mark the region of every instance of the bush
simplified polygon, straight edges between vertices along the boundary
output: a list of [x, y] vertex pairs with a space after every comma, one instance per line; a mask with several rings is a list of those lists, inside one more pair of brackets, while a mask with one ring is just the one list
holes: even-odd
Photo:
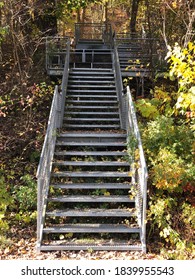
[[180, 185], [185, 176], [185, 172], [184, 163], [182, 159], [178, 157], [177, 156], [174, 152], [167, 150], [169, 149], [163, 148], [165, 149], [161, 149], [155, 158], [152, 162], [151, 176], [153, 180], [153, 184], [157, 187], [155, 188], [166, 190], [170, 192], [177, 191], [181, 191], [181, 187]]
[[173, 117], [168, 117], [161, 115], [156, 120], [150, 121], [144, 129], [142, 134], [143, 140], [143, 144], [146, 151], [151, 155], [156, 155], [160, 149], [167, 148], [175, 153], [183, 159], [189, 160], [193, 160], [194, 144], [194, 137], [193, 132], [190, 128], [185, 122], [181, 120], [176, 123]]
[[13, 199], [10, 194], [7, 190], [7, 185], [6, 187], [5, 179], [3, 175], [0, 175], [0, 234], [4, 234], [8, 229], [9, 228], [8, 223], [5, 219], [5, 215], [8, 207], [13, 203]]
[[150, 203], [150, 209], [148, 217], [151, 223], [151, 227], [154, 228], [157, 226], [159, 230], [159, 236], [164, 239], [166, 243], [172, 250], [165, 250], [165, 248], [161, 249], [161, 253], [165, 257], [169, 259], [188, 259], [193, 253], [195, 249], [194, 243], [193, 243], [195, 227], [195, 208], [186, 202], [178, 201], [177, 197], [174, 197], [162, 195], [162, 197], [156, 195], [151, 199]]
[[176, 79], [178, 82], [178, 89], [177, 98], [176, 109], [182, 113], [186, 113], [188, 110], [194, 113], [195, 111], [195, 97], [194, 99], [195, 91], [195, 77], [194, 73], [195, 61], [195, 42], [189, 42], [186, 48], [182, 48], [176, 43], [173, 48], [169, 47], [169, 51], [167, 55], [167, 58], [170, 64], [170, 68], [169, 75], [172, 80]]
[[21, 179], [22, 185], [17, 186], [14, 196], [17, 206], [18, 204], [18, 209], [25, 212], [26, 211], [31, 211], [36, 210], [37, 205], [36, 204], [37, 198], [36, 185], [36, 181], [33, 180], [30, 175], [24, 175]]

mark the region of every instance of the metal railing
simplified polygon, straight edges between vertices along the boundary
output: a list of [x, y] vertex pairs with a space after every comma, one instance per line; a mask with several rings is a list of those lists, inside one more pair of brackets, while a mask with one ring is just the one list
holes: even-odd
[[56, 86], [55, 89], [51, 108], [48, 123], [47, 129], [42, 150], [39, 164], [37, 172], [37, 229], [37, 247], [39, 250], [41, 244], [43, 227], [45, 216], [47, 197], [49, 188], [52, 163], [53, 158], [56, 139], [57, 130], [60, 125], [59, 119], [60, 121], [60, 116], [61, 110], [60, 106], [61, 102], [61, 96], [58, 90], [58, 86]]
[[[62, 126], [65, 104], [69, 71], [70, 55], [70, 41], [67, 39], [65, 52], [66, 56], [64, 64], [63, 76], [60, 93], [58, 87], [56, 86], [52, 103], [48, 124], [47, 130], [42, 151], [37, 173], [38, 186], [37, 203], [37, 248], [40, 249], [43, 232], [43, 226], [45, 219], [46, 206], [51, 174], [52, 162], [53, 159], [57, 133]], [[134, 163], [133, 182], [137, 189], [136, 204], [138, 212], [138, 221], [141, 228], [142, 251], [146, 251], [146, 212], [147, 190], [147, 180], [148, 174], [140, 135], [133, 103], [129, 87], [125, 95], [124, 93], [119, 60], [117, 46], [112, 36], [110, 41], [113, 46], [113, 52], [112, 59], [116, 82], [117, 95], [120, 107], [121, 124], [121, 128], [127, 130], [127, 141], [131, 135], [136, 139], [138, 153], [139, 155]], [[110, 30], [110, 34], [112, 34], [112, 30]]]
[[146, 250], [146, 214], [147, 192], [147, 181], [148, 175], [146, 163], [143, 148], [137, 120], [134, 106], [129, 87], [127, 87], [127, 92], [123, 97], [123, 101], [126, 105], [126, 122], [127, 138], [127, 142], [134, 139], [136, 144], [135, 145], [133, 153], [136, 153], [136, 155], [132, 155], [133, 159], [132, 170], [133, 168], [132, 176], [133, 182], [136, 188], [136, 205], [138, 213], [138, 222], [141, 229], [141, 233], [142, 251], [145, 252]]
[[112, 29], [110, 24], [106, 23], [76, 23], [75, 26], [75, 41], [77, 45], [80, 39], [81, 40], [99, 40], [105, 43], [106, 44], [111, 42], [112, 38]]
[[67, 44], [69, 43], [70, 39], [67, 37], [56, 36], [54, 37], [48, 36], [50, 37], [46, 37], [46, 69], [48, 74], [50, 74], [50, 71], [53, 69], [57, 70], [57, 68], [64, 68], [66, 54], [67, 48]]
[[61, 87], [60, 91], [58, 86], [55, 87], [54, 94], [51, 107], [46, 133], [42, 150], [38, 168], [37, 173], [37, 234], [37, 249], [40, 250], [43, 232], [43, 228], [45, 217], [46, 207], [51, 175], [52, 163], [58, 130], [62, 127], [62, 123], [64, 114], [65, 100], [68, 80], [69, 66], [69, 62], [70, 42], [67, 42], [66, 47], [66, 57]]
[[116, 87], [117, 95], [119, 103], [120, 118], [121, 128], [124, 129], [125, 129], [126, 126], [124, 116], [125, 118], [125, 104], [124, 104], [122, 95], [123, 91], [123, 83], [121, 73], [119, 58], [118, 52], [115, 40], [113, 40], [113, 66], [115, 77], [116, 83]]
[[132, 173], [132, 182], [136, 188], [136, 205], [138, 217], [138, 222], [141, 229], [141, 235], [142, 251], [145, 252], [146, 250], [146, 214], [147, 192], [147, 179], [148, 175], [146, 163], [144, 154], [139, 130], [135, 111], [129, 87], [125, 90], [123, 89], [123, 85], [120, 66], [119, 59], [116, 42], [114, 42], [113, 57], [113, 67], [115, 75], [116, 83], [116, 87], [119, 104], [120, 115], [121, 121], [121, 128], [127, 130], [127, 144], [130, 138], [134, 138], [136, 142], [138, 154], [132, 165], [133, 172]]
[[66, 56], [64, 68], [62, 82], [61, 87], [62, 101], [61, 118], [60, 123], [60, 127], [62, 127], [64, 114], [65, 102], [67, 89], [68, 83], [69, 70], [70, 58], [70, 39], [67, 43], [66, 54]]
[[153, 72], [153, 68], [157, 70], [162, 68], [165, 61], [165, 58], [167, 51], [165, 44], [159, 40], [160, 39], [155, 38], [140, 36], [133, 37], [129, 34], [128, 33], [124, 34], [120, 33], [116, 35], [116, 44], [119, 48], [121, 45], [129, 47], [132, 49], [135, 48], [140, 48], [140, 52], [139, 50], [141, 56], [148, 57], [148, 59], [150, 63], [149, 67]]

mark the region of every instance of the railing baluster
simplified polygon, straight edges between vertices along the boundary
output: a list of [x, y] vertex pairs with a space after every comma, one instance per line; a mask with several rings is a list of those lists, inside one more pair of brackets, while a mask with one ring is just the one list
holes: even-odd
[[113, 42], [114, 40], [113, 46], [114, 44], [113, 55], [113, 66], [115, 75], [116, 83], [116, 87], [119, 104], [120, 116], [121, 127], [122, 129], [126, 129], [125, 118], [124, 120], [125, 112], [125, 104], [123, 101], [123, 84], [121, 75], [121, 71], [120, 66], [118, 53], [116, 45], [114, 39]]

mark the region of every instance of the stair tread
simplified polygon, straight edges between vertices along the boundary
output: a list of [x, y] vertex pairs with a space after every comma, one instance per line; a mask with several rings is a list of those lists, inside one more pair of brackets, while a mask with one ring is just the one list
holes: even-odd
[[86, 133], [87, 132], [83, 133], [62, 133], [58, 136], [61, 137], [83, 137], [83, 138], [87, 137], [91, 137], [104, 138], [104, 137], [109, 138], [107, 137], [114, 138], [112, 137], [116, 138], [120, 138], [122, 137], [126, 139], [127, 135], [125, 132], [124, 134], [118, 133], [92, 133], [94, 132], [90, 133]]
[[103, 99], [108, 98], [118, 99], [117, 98], [117, 96], [115, 95], [104, 95], [106, 94], [102, 95], [88, 95], [79, 94], [75, 95], [68, 95], [67, 98], [105, 98]]
[[120, 183], [76, 183], [78, 184], [73, 183], [71, 184], [58, 184], [52, 185], [53, 188], [66, 189], [130, 189], [131, 187], [131, 185], [130, 184]]
[[80, 70], [83, 68], [79, 68], [81, 69], [79, 70], [72, 72], [70, 72], [70, 74], [74, 74], [78, 75], [79, 74], [87, 76], [88, 75], [98, 75], [99, 73], [99, 76], [105, 75], [112, 76], [115, 74], [111, 71], [106, 71], [104, 72], [100, 71], [96, 71], [92, 70], [94, 71], [83, 72]]
[[113, 75], [113, 70], [109, 68], [72, 68], [70, 72], [71, 73], [79, 72], [84, 73], [82, 72], [87, 73], [91, 73], [95, 71], [96, 72], [100, 73], [104, 72], [105, 74], [105, 72], [112, 73]]
[[119, 117], [119, 113], [117, 112], [80, 112], [72, 111], [70, 112], [66, 112], [67, 115], [86, 115], [84, 114], [89, 115], [101, 115], [99, 116], [104, 115], [112, 115], [110, 116], [114, 115], [118, 115]]
[[79, 118], [71, 117], [65, 117], [64, 120], [69, 121], [88, 121], [92, 122], [97, 121], [105, 122], [106, 121], [113, 122], [120, 121], [120, 119], [118, 118], [85, 118], [77, 117]]
[[[71, 73], [69, 74], [69, 78], [70, 80], [77, 79], [82, 79], [84, 83], [86, 80], [84, 79], [94, 79], [94, 82], [96, 78], [97, 79], [96, 82], [100, 82], [99, 79], [98, 75], [97, 77], [87, 75], [83, 76], [83, 73], [77, 74], [79, 73]], [[113, 74], [112, 74], [108, 76], [101, 76], [101, 82], [113, 82], [113, 81], [115, 82]], [[105, 80], [107, 81], [104, 81]]]
[[92, 244], [72, 244], [67, 243], [62, 245], [63, 244], [55, 244], [42, 245], [40, 246], [40, 250], [42, 251], [63, 250], [75, 250], [73, 251], [80, 250], [88, 250], [89, 248], [93, 250], [106, 251], [112, 251], [110, 250], [119, 251], [140, 251], [142, 250], [142, 246], [140, 245], [128, 245], [128, 243], [127, 242], [122, 244], [123, 243], [113, 243], [115, 242], [108, 244], [100, 244], [96, 245]]
[[123, 156], [127, 155], [127, 152], [111, 151], [98, 151], [100, 152], [92, 151], [87, 151], [81, 152], [83, 151], [58, 151], [60, 152], [55, 152], [55, 155], [72, 155], [76, 156], [74, 155], [81, 156], [89, 156], [87, 155], [94, 156], [99, 156], [97, 155], [102, 156]]
[[87, 202], [109, 202], [113, 203], [122, 202], [134, 202], [134, 200], [130, 199], [129, 196], [121, 195], [108, 195], [110, 196], [102, 195], [62, 195], [64, 196], [51, 197], [47, 200], [49, 201], [56, 202], [80, 202], [78, 203]]
[[[96, 105], [97, 101], [97, 100], [68, 100], [67, 98], [67, 102], [76, 103], [95, 103]], [[99, 103], [108, 103], [111, 104], [109, 103], [116, 104], [118, 103], [118, 101], [106, 100], [105, 100], [98, 100], [98, 104]]]
[[129, 164], [128, 162], [112, 161], [64, 161], [60, 162], [53, 162], [53, 165], [58, 166], [129, 166]]
[[[112, 109], [117, 110], [119, 109], [118, 106], [113, 105], [111, 106], [106, 105], [102, 106], [104, 105], [98, 106], [91, 106], [85, 105], [86, 106], [81, 105], [83, 106], [75, 105], [69, 106], [71, 105], [67, 106], [66, 105], [66, 110], [71, 109], [84, 109], [82, 110], [87, 109], [94, 109], [92, 110], [97, 109], [101, 109], [108, 110]], [[94, 114], [94, 111], [93, 112]]]
[[79, 84], [75, 85], [69, 83], [68, 85], [68, 89], [71, 88], [97, 88], [98, 86], [98, 89], [101, 88], [99, 89], [104, 88], [115, 88], [115, 85], [97, 85], [99, 86], [95, 85], [86, 84], [88, 85]]
[[115, 233], [116, 232], [137, 233], [140, 233], [140, 228], [135, 226], [133, 227], [125, 225], [111, 224], [64, 224], [66, 225], [53, 226], [44, 228], [43, 231], [46, 233], [60, 233], [81, 232], [86, 233], [84, 232], [91, 233], [98, 233], [107, 232], [107, 233], [111, 232]]
[[89, 83], [92, 84], [96, 84], [97, 86], [97, 83], [99, 88], [99, 85], [104, 84], [111, 84], [115, 85], [115, 80], [113, 79], [112, 81], [108, 80], [102, 80], [104, 81], [100, 80], [102, 81], [98, 80], [84, 80], [82, 79], [81, 81], [80, 76], [78, 80], [77, 81], [76, 77], [71, 77], [73, 78], [69, 79], [69, 85], [78, 84], [78, 83], [81, 84]]
[[106, 147], [104, 146], [109, 146], [113, 147], [114, 146], [119, 147], [117, 146], [122, 146], [126, 147], [126, 143], [124, 142], [97, 142], [93, 141], [95, 142], [80, 142], [82, 141], [78, 142], [75, 138], [75, 142], [73, 141], [69, 142], [57, 141], [56, 144], [58, 146], [64, 145], [67, 146], [101, 146]]
[[130, 209], [102, 209], [91, 208], [87, 209], [80, 209], [74, 210], [76, 209], [69, 209], [61, 211], [56, 210], [51, 212], [47, 212], [45, 213], [49, 216], [70, 217], [131, 217], [136, 215], [136, 212], [134, 208]]
[[67, 92], [67, 96], [71, 95], [69, 94], [72, 93], [90, 93], [92, 94], [96, 92], [97, 93], [105, 93], [103, 94], [110, 93], [115, 93], [116, 95], [116, 89], [112, 90], [113, 89], [93, 89], [89, 90], [85, 89], [68, 89]]
[[102, 125], [90, 125], [88, 124], [89, 125], [74, 124], [76, 125], [72, 124], [65, 124], [64, 127], [75, 128], [79, 129], [80, 128], [113, 128], [117, 129], [118, 128], [119, 130], [120, 126], [120, 125], [115, 124], [117, 125], [112, 124], [114, 125], [107, 124], [105, 125], [100, 124]]
[[117, 171], [112, 172], [108, 171], [104, 172], [98, 171], [89, 171], [83, 172], [85, 171], [71, 172], [66, 171], [62, 172], [56, 172], [51, 174], [55, 177], [115, 177], [119, 178], [124, 177], [130, 177], [129, 174], [129, 172], [115, 172]]

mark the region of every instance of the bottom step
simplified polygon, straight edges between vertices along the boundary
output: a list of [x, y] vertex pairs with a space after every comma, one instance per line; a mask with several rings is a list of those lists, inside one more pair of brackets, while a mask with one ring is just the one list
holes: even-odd
[[129, 245], [125, 243], [123, 244], [114, 243], [112, 244], [101, 244], [95, 245], [91, 244], [85, 244], [79, 245], [81, 244], [76, 244], [54, 245], [43, 245], [38, 248], [41, 251], [60, 251], [71, 250], [75, 251], [86, 250], [103, 251], [143, 251], [143, 249], [141, 245]]

